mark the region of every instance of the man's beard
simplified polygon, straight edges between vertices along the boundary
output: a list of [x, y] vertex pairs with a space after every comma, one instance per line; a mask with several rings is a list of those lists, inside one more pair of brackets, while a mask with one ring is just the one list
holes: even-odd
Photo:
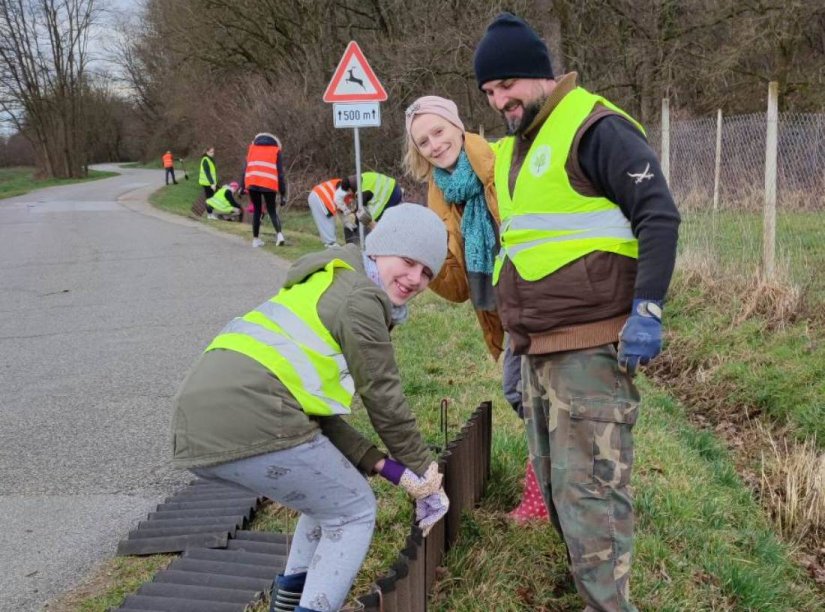
[[507, 135], [522, 135], [532, 123], [538, 115], [547, 98], [542, 98], [526, 105], [522, 103], [523, 107], [522, 117], [509, 119], [502, 112], [507, 128]]

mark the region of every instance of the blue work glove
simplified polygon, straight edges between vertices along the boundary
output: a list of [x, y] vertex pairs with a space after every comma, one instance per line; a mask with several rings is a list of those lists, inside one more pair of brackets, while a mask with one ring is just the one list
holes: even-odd
[[633, 303], [632, 312], [619, 334], [618, 359], [619, 368], [633, 377], [639, 365], [645, 365], [661, 352], [662, 344], [662, 328], [661, 324], [662, 310], [662, 302], [655, 300], [647, 300], [635, 299]]
[[425, 538], [433, 526], [442, 518], [447, 514], [449, 507], [449, 500], [442, 487], [436, 492], [416, 501], [416, 520], [421, 531]]

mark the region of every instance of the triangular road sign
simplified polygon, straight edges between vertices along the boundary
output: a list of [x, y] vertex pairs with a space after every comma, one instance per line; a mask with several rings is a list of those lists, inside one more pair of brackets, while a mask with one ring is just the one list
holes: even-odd
[[386, 92], [368, 63], [361, 49], [355, 41], [350, 41], [323, 96], [323, 101], [328, 103], [339, 102], [349, 102], [386, 101], [388, 96]]

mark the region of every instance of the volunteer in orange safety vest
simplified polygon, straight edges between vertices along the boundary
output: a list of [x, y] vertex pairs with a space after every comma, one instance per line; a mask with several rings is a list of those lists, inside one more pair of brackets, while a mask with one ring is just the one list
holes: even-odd
[[262, 206], [264, 201], [276, 233], [276, 246], [284, 245], [285, 241], [282, 231], [281, 222], [276, 210], [276, 194], [280, 194], [282, 206], [287, 196], [286, 182], [283, 167], [281, 144], [277, 137], [269, 133], [258, 133], [249, 147], [242, 175], [241, 192], [248, 190], [253, 206], [253, 247], [259, 247], [265, 244], [259, 237]]

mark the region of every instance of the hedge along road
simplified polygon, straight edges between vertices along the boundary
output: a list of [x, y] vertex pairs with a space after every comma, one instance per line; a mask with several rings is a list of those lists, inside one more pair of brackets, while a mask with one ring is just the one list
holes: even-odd
[[0, 202], [0, 464], [0, 610], [39, 610], [47, 600], [77, 584], [97, 562], [113, 556], [117, 542], [165, 497], [191, 476], [168, 467], [171, 402], [178, 386], [200, 352], [225, 323], [273, 295], [283, 278], [286, 263], [238, 238], [225, 235], [198, 223], [156, 211], [145, 202], [148, 194], [163, 184], [163, 171], [99, 167], [123, 173], [109, 179], [41, 190]]

